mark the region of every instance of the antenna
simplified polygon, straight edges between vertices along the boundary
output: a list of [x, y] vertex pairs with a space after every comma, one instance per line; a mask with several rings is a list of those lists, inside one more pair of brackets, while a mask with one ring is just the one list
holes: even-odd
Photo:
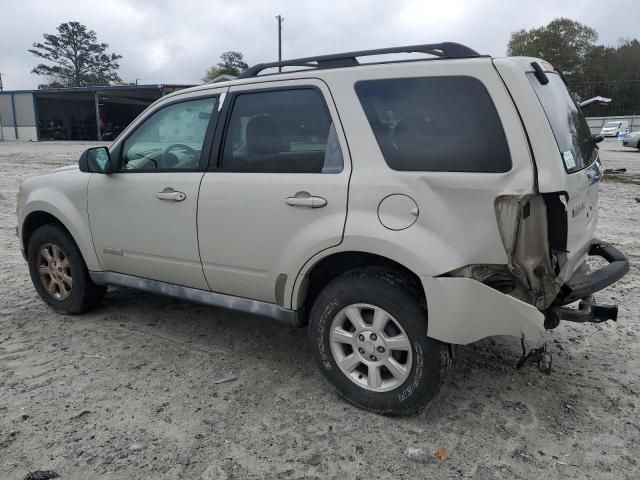
[[[278, 62], [282, 62], [282, 49], [281, 45], [282, 29], [282, 23], [284, 19], [281, 15], [277, 15], [276, 18], [278, 22]], [[281, 72], [283, 67], [279, 66], [278, 68], [279, 72]]]

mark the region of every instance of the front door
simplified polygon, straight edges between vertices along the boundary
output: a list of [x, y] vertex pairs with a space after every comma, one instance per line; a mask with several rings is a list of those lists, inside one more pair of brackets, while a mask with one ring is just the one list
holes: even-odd
[[205, 174], [201, 188], [198, 212], [199, 241], [203, 268], [210, 288], [216, 292], [286, 305], [287, 301], [283, 297], [285, 283], [295, 281], [295, 276], [304, 262], [321, 250], [339, 244], [342, 238], [347, 208], [347, 193], [350, 170], [345, 140], [327, 87], [322, 81], [308, 80], [262, 83], [232, 87], [227, 98], [228, 114], [216, 169]]
[[198, 252], [196, 218], [198, 192], [208, 157], [208, 149], [218, 111], [218, 96], [209, 96], [202, 98], [188, 98], [182, 101], [169, 101], [148, 114], [126, 138], [116, 144], [112, 150], [119, 169], [110, 175], [93, 174], [90, 180], [88, 204], [90, 222], [95, 248], [103, 270], [132, 275], [207, 290]]

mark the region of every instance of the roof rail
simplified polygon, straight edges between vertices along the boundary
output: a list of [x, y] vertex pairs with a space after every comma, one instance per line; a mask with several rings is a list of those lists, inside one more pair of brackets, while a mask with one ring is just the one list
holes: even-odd
[[255, 77], [262, 71], [270, 68], [288, 66], [310, 67], [319, 69], [330, 68], [336, 68], [360, 65], [356, 57], [381, 55], [399, 53], [422, 53], [434, 55], [443, 58], [467, 58], [478, 57], [481, 55], [474, 50], [462, 44], [451, 42], [444, 42], [442, 43], [417, 45], [394, 47], [378, 49], [349, 52], [288, 60], [278, 62], [262, 63], [254, 65], [241, 74], [238, 78], [244, 78]]

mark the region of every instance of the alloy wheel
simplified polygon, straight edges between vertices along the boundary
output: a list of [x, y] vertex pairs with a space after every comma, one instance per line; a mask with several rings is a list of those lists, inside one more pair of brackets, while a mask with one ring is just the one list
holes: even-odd
[[396, 319], [380, 307], [367, 304], [353, 304], [341, 310], [334, 318], [331, 325], [330, 338], [331, 351], [339, 368], [352, 382], [365, 389], [376, 392], [384, 392], [392, 390], [403, 384], [410, 374], [413, 362], [410, 341], [405, 331]]
[[37, 269], [40, 281], [45, 290], [53, 297], [57, 300], [64, 300], [70, 295], [73, 282], [70, 264], [68, 258], [64, 252], [59, 246], [52, 243], [46, 243], [38, 250], [37, 265]]

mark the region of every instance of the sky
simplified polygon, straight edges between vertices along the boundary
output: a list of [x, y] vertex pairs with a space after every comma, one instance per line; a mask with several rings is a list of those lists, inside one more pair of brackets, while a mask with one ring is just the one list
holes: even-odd
[[161, 83], [199, 84], [207, 68], [217, 62], [221, 53], [228, 50], [240, 50], [248, 64], [277, 60], [277, 14], [283, 15], [283, 59], [355, 50], [446, 41], [464, 43], [483, 54], [504, 55], [510, 32], [541, 26], [558, 17], [567, 17], [593, 27], [599, 32], [599, 43], [614, 45], [622, 38], [640, 37], [640, 12], [636, 0], [618, 0], [612, 3], [601, 0], [395, 0], [389, 1], [369, 0], [316, 1], [296, 0], [54, 0], [0, 0], [0, 70], [5, 90], [34, 88], [47, 79], [29, 73], [40, 60], [27, 51], [34, 42], [41, 41], [43, 33], [54, 33], [60, 22], [79, 21], [97, 33], [98, 40], [109, 44], [109, 50], [122, 55], [119, 74], [126, 81], [137, 81], [142, 84]]

